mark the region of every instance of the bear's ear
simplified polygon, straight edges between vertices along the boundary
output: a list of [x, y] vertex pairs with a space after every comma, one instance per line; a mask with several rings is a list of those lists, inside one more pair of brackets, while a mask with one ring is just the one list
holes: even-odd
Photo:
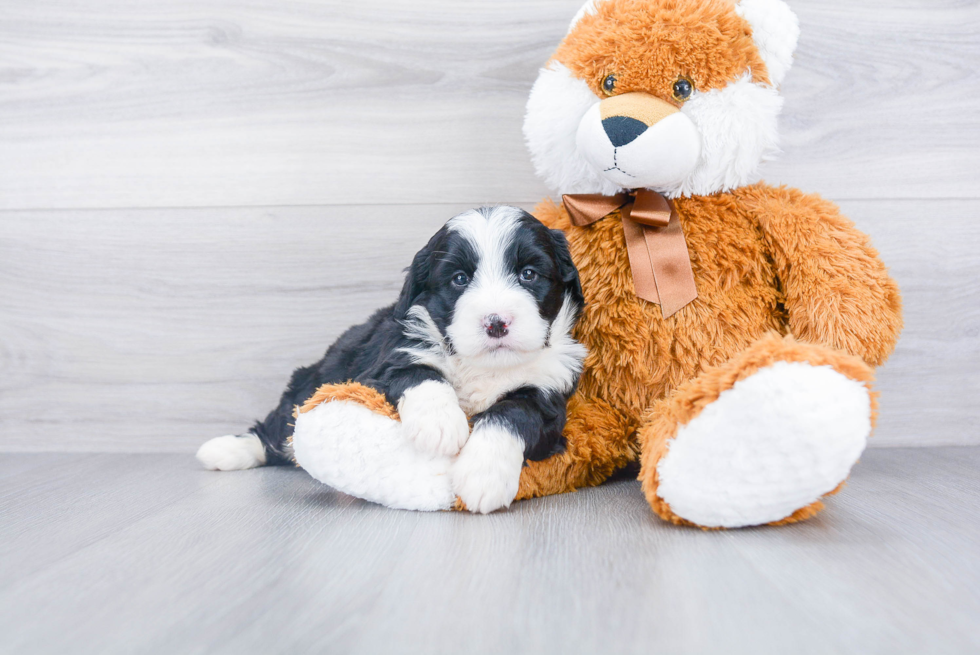
[[586, 0], [586, 1], [573, 18], [569, 26], [569, 32], [571, 32], [581, 19], [588, 14], [594, 14], [596, 10], [596, 3], [602, 0]]
[[800, 31], [797, 16], [782, 0], [740, 0], [736, 7], [736, 12], [750, 23], [753, 31], [753, 39], [768, 70], [772, 86], [777, 87], [781, 84], [792, 65], [793, 55], [796, 48]]

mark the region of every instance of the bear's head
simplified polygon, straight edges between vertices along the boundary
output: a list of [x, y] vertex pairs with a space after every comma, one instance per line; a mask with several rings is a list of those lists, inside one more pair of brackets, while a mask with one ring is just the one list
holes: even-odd
[[796, 15], [780, 0], [589, 0], [574, 18], [569, 31], [550, 61], [541, 71], [528, 101], [524, 133], [537, 172], [554, 191], [565, 194], [598, 193], [611, 195], [624, 190], [647, 188], [671, 197], [714, 194], [750, 183], [760, 164], [777, 151], [777, 118], [783, 104], [777, 88], [790, 68], [799, 32]]

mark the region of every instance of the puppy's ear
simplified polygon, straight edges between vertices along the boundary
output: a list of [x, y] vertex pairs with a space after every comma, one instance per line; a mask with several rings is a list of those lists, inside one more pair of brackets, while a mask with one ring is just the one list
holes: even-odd
[[569, 295], [580, 307], [584, 305], [584, 297], [578, 272], [573, 262], [565, 235], [561, 230], [548, 230], [555, 254], [560, 278], [564, 284], [564, 292]]
[[422, 294], [427, 286], [432, 264], [433, 239], [416, 254], [410, 267], [407, 272], [403, 287], [395, 306], [395, 317], [404, 318], [408, 311]]

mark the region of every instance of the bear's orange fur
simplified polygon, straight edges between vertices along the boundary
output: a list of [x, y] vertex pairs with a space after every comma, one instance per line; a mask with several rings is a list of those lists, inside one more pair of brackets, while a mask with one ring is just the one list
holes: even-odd
[[372, 388], [356, 382], [349, 382], [344, 384], [328, 384], [320, 386], [313, 395], [301, 406], [295, 410], [299, 413], [306, 413], [324, 402], [339, 401], [356, 402], [376, 413], [395, 420], [399, 420], [398, 412], [386, 399], [383, 394]]
[[753, 41], [751, 26], [733, 11], [731, 0], [703, 0], [698, 3], [670, 0], [653, 3], [648, 0], [619, 0], [597, 4], [596, 13], [584, 16], [559, 47], [553, 58], [566, 66], [576, 78], [585, 80], [599, 97], [603, 97], [602, 81], [611, 74], [616, 76], [615, 94], [639, 91], [653, 94], [676, 105], [672, 88], [679, 75], [685, 76], [700, 90], [721, 89], [747, 71], [755, 82], [769, 83], [768, 71]]
[[[535, 210], [537, 217], [552, 228], [564, 230], [581, 277], [587, 304], [575, 336], [590, 349], [579, 388], [569, 406], [566, 453], [542, 462], [531, 462], [523, 473], [518, 498], [527, 498], [599, 484], [624, 465], [639, 460], [644, 490], [654, 510], [666, 520], [684, 524], [657, 495], [656, 465], [679, 426], [694, 418], [701, 408], [739, 380], [776, 361], [806, 361], [814, 365], [829, 365], [848, 377], [870, 385], [873, 375], [870, 367], [881, 364], [892, 351], [902, 326], [900, 292], [866, 237], [829, 202], [798, 191], [759, 184], [712, 196], [681, 198], [674, 201], [688, 242], [699, 298], [666, 320], [657, 306], [635, 297], [622, 225], [616, 213], [588, 227], [573, 227], [564, 209], [547, 200]], [[782, 521], [801, 520], [815, 513], [822, 505], [814, 503]]]

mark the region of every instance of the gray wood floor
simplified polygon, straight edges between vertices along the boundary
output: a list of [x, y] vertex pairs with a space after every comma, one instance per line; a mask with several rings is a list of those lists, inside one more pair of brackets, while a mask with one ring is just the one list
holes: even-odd
[[669, 526], [653, 518], [635, 482], [620, 482], [574, 494], [521, 503], [490, 517], [393, 511], [346, 497], [314, 482], [301, 469], [275, 468], [225, 474], [201, 471], [189, 455], [0, 454], [0, 653], [547, 653], [976, 653], [980, 647], [980, 481], [980, 448], [878, 449], [866, 454], [847, 487], [815, 521], [785, 528], [706, 532]]

